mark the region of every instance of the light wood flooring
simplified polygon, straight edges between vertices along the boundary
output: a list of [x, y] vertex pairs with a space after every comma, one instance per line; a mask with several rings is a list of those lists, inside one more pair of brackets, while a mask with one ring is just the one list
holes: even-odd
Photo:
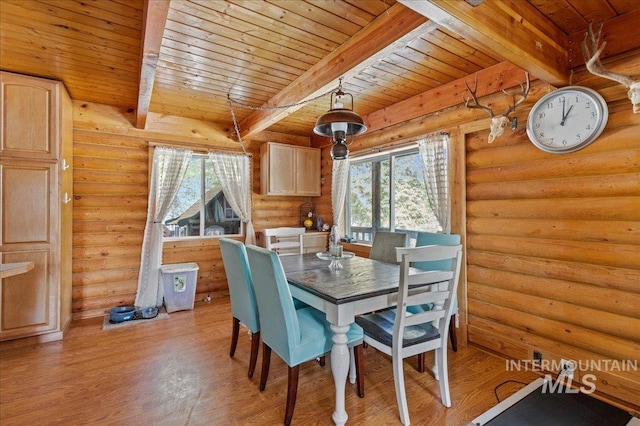
[[[63, 341], [3, 350], [0, 354], [0, 422], [1, 426], [22, 425], [103, 425], [126, 424], [149, 425], [282, 425], [285, 406], [287, 375], [286, 365], [273, 353], [269, 378], [265, 392], [259, 392], [260, 362], [252, 379], [247, 378], [250, 341], [243, 328], [235, 358], [228, 356], [231, 327], [230, 306], [226, 294], [219, 294], [209, 303], [197, 302], [194, 310], [171, 313], [168, 318], [102, 332], [102, 318], [74, 321]], [[430, 373], [419, 374], [415, 369], [415, 359], [405, 360], [405, 376], [411, 420], [413, 425], [464, 425], [497, 403], [494, 388], [502, 400], [523, 386], [517, 383], [500, 384], [508, 380], [515, 380], [529, 383], [538, 376], [530, 372], [506, 372], [504, 360], [473, 347], [461, 347], [457, 353], [449, 351], [449, 362], [452, 408], [442, 407], [438, 385]], [[399, 425], [390, 359], [369, 347], [365, 352], [366, 398], [358, 398], [353, 385], [347, 384], [346, 407], [351, 425]], [[334, 405], [334, 389], [329, 356], [325, 367], [311, 361], [302, 366], [293, 425], [332, 425], [331, 416]], [[434, 360], [429, 354], [428, 365]]]

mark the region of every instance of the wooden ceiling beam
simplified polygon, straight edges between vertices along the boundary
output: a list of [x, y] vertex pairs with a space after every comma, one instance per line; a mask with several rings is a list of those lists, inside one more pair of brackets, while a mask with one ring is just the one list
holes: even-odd
[[[296, 104], [320, 95], [336, 88], [339, 78], [343, 77], [345, 81], [386, 56], [396, 49], [403, 47], [411, 40], [430, 30], [428, 23], [425, 27], [426, 18], [410, 9], [396, 3], [385, 12], [339, 47], [308, 70], [264, 104], [262, 107], [267, 108]], [[249, 138], [299, 109], [302, 105], [296, 105], [285, 109], [260, 109], [247, 116], [240, 124], [241, 138]]]
[[[464, 99], [470, 97], [465, 85], [465, 81], [472, 88], [475, 83], [475, 75], [458, 79], [394, 104], [388, 107], [374, 112], [363, 117], [365, 123], [368, 127], [367, 134], [426, 116], [455, 107], [464, 107]], [[526, 79], [525, 71], [509, 62], [505, 61], [482, 70], [477, 73], [477, 97], [482, 98], [525, 83]], [[328, 138], [313, 135], [311, 139], [311, 147], [323, 148], [332, 145]], [[365, 136], [357, 136], [356, 141], [361, 139]], [[493, 108], [490, 102], [487, 106]], [[504, 111], [494, 111], [499, 114]], [[505, 98], [511, 98], [505, 94]]]
[[[368, 126], [368, 131], [373, 131], [452, 107], [464, 105], [464, 98], [471, 98], [465, 86], [465, 82], [473, 89], [475, 82], [475, 76], [461, 78], [394, 104], [389, 107], [364, 116], [365, 122]], [[477, 92], [479, 98], [499, 92], [506, 89], [526, 83], [526, 74], [522, 69], [510, 63], [505, 61], [477, 72]], [[497, 115], [503, 111], [495, 111]]]
[[569, 83], [568, 51], [567, 53], [568, 37], [527, 2], [513, 0], [509, 1], [487, 0], [475, 7], [465, 1], [437, 0], [397, 0], [401, 3], [464, 38], [481, 49], [488, 49], [499, 57], [514, 64], [546, 82], [556, 86], [563, 86]]
[[146, 124], [147, 116], [151, 99], [160, 49], [169, 8], [170, 4], [169, 0], [145, 0], [143, 25], [142, 34], [141, 59], [138, 98], [136, 117], [136, 127], [140, 129], [144, 129]]

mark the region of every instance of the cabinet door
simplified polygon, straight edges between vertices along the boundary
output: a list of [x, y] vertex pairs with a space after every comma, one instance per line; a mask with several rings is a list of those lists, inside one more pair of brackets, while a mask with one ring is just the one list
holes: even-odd
[[0, 197], [2, 205], [0, 236], [2, 252], [2, 261], [8, 263], [28, 261], [34, 261], [34, 268], [26, 273], [3, 279], [0, 297], [0, 340], [39, 334], [58, 329], [58, 299], [60, 262], [59, 251], [59, 221], [57, 163], [20, 161], [3, 158], [0, 162]]
[[280, 144], [268, 143], [266, 149], [265, 155], [262, 155], [261, 166], [267, 168], [262, 172], [267, 174], [267, 179], [263, 182], [266, 187], [262, 189], [263, 193], [270, 195], [295, 195], [295, 157], [296, 151], [294, 146]]
[[58, 326], [57, 317], [57, 286], [51, 276], [53, 266], [52, 261], [52, 253], [46, 249], [3, 253], [2, 261], [7, 263], [33, 261], [35, 265], [33, 269], [25, 273], [2, 279], [0, 313], [0, 340], [29, 336], [57, 330]]
[[0, 72], [0, 99], [2, 103], [0, 122], [0, 152], [3, 157], [13, 157], [35, 159], [58, 159], [59, 121], [59, 83], [33, 77]]
[[320, 183], [321, 174], [320, 165], [321, 159], [320, 150], [313, 148], [307, 148], [299, 147], [296, 151], [296, 165], [295, 169], [296, 179], [296, 191], [297, 195], [314, 196], [321, 196]]

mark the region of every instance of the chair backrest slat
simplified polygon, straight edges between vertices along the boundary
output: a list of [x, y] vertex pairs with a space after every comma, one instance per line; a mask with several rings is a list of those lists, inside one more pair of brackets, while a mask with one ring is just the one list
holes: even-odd
[[432, 310], [430, 311], [426, 311], [414, 314], [407, 315], [405, 321], [405, 327], [418, 324], [421, 324], [438, 320], [444, 317], [444, 310]]
[[453, 275], [453, 271], [432, 271], [418, 272], [411, 274], [408, 278], [408, 282], [409, 286], [424, 285], [434, 284], [445, 281], [451, 279]]
[[408, 295], [405, 301], [408, 306], [417, 305], [421, 305], [429, 303], [441, 302], [446, 300], [449, 296], [449, 291], [435, 291], [438, 289], [433, 289], [433, 291], [425, 290], [415, 293], [410, 290]]

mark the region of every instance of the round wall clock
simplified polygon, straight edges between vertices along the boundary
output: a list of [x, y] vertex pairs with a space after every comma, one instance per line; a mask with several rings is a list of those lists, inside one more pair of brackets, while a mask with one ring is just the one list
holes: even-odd
[[526, 131], [533, 144], [541, 150], [551, 153], [568, 153], [584, 148], [595, 140], [603, 132], [608, 120], [608, 107], [602, 96], [593, 89], [579, 86], [568, 86], [556, 90], [545, 95], [535, 103], [528, 116]]

